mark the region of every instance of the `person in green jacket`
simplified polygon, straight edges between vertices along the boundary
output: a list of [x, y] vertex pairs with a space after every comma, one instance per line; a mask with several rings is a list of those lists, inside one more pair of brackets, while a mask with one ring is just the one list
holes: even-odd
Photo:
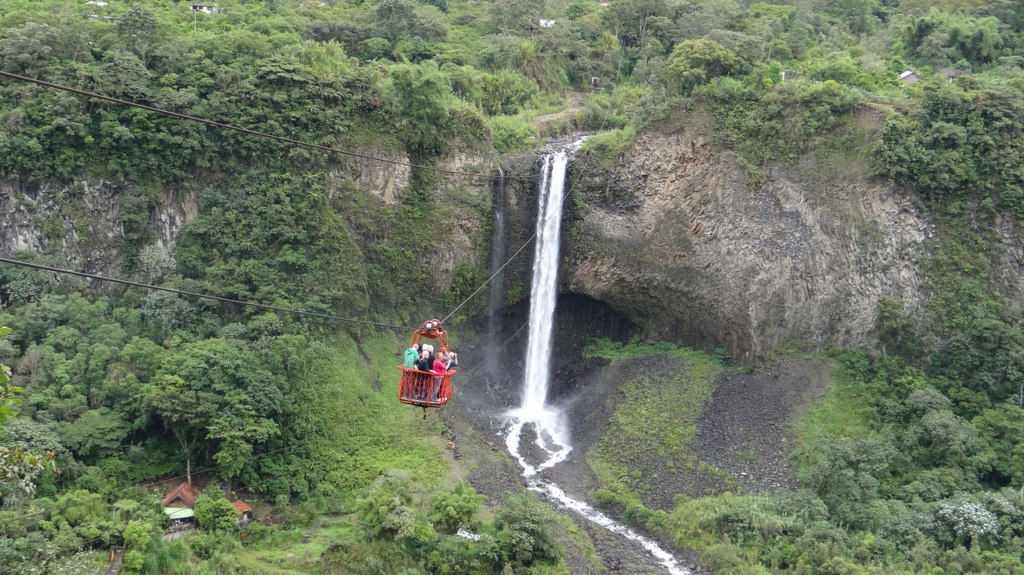
[[414, 345], [404, 351], [404, 368], [415, 369], [416, 367], [416, 363], [419, 358], [420, 353], [420, 349], [419, 345]]

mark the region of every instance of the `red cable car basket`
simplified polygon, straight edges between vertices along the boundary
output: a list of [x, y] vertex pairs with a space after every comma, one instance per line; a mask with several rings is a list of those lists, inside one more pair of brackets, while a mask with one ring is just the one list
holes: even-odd
[[[458, 371], [450, 370], [442, 374], [399, 366], [401, 373], [398, 395], [400, 402], [426, 408], [438, 408], [446, 404], [452, 396], [452, 389], [451, 378]], [[448, 336], [440, 321], [435, 318], [426, 322], [414, 332], [410, 347], [420, 343], [423, 339], [438, 340], [438, 348], [435, 355], [445, 354], [449, 353]]]

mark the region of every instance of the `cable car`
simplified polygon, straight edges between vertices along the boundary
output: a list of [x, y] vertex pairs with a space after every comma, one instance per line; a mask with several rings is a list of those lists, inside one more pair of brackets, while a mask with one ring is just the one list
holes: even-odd
[[[432, 372], [398, 366], [401, 374], [398, 396], [401, 403], [427, 408], [439, 408], [446, 404], [452, 396], [451, 377], [458, 372], [450, 370], [439, 376]], [[423, 323], [421, 327], [414, 332], [409, 348], [422, 343], [424, 340], [437, 340], [435, 356], [449, 353], [448, 336], [440, 320], [432, 319]]]

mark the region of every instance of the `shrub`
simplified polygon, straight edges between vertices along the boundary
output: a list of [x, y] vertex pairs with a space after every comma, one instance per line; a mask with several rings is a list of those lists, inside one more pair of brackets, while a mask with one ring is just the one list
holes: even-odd
[[496, 116], [488, 120], [494, 147], [497, 152], [504, 154], [528, 149], [536, 143], [537, 135], [531, 123], [525, 118], [521, 116]]
[[553, 511], [528, 493], [506, 494], [497, 513], [494, 525], [498, 529], [497, 544], [500, 551], [511, 562], [526, 567], [538, 562], [557, 560], [561, 554], [561, 550], [549, 526], [554, 524], [556, 517]]
[[635, 143], [637, 135], [635, 130], [631, 127], [622, 128], [589, 137], [581, 149], [582, 153], [594, 158], [603, 165], [608, 166], [612, 165], [615, 161], [624, 151]]
[[583, 130], [605, 130], [611, 128], [622, 128], [626, 126], [628, 122], [626, 118], [609, 111], [595, 103], [591, 102], [578, 112], [576, 116], [576, 122], [578, 127]]
[[391, 44], [386, 38], [370, 38], [359, 43], [356, 52], [357, 56], [362, 60], [374, 60], [388, 56], [391, 51]]
[[215, 498], [204, 492], [196, 498], [195, 507], [195, 518], [201, 528], [208, 531], [230, 531], [237, 529], [237, 512], [233, 505], [223, 497]]
[[[398, 521], [393, 517], [389, 522], [388, 518], [394, 511], [411, 502], [411, 498], [408, 493], [408, 486], [405, 482], [393, 477], [382, 477], [370, 488], [365, 496], [355, 501], [354, 512], [362, 524], [367, 537], [374, 538], [386, 533], [393, 537], [399, 528]], [[385, 527], [386, 521], [390, 527]]]
[[478, 494], [473, 487], [461, 479], [450, 491], [440, 493], [435, 496], [432, 502], [430, 519], [434, 524], [442, 526], [449, 533], [454, 533], [463, 524], [468, 523], [473, 514], [486, 499], [486, 496]]

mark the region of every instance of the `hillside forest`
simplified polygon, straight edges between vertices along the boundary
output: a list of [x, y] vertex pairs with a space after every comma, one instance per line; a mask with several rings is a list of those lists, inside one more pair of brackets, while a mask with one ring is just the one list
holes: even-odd
[[[474, 257], [459, 264], [444, 290], [432, 283], [431, 258], [444, 243], [458, 213], [491, 222], [491, 199], [433, 169], [466, 150], [502, 161], [575, 131], [594, 133], [579, 155], [610, 162], [645, 132], [701, 129], [717, 147], [733, 151], [753, 187], [771, 166], [789, 166], [806, 153], [828, 153], [865, 166], [866, 176], [905, 190], [937, 223], [922, 260], [930, 303], [912, 311], [897, 299], [879, 301], [873, 349], [831, 349], [819, 354], [835, 368], [831, 391], [796, 427], [801, 442], [792, 456], [803, 488], [774, 494], [728, 492], [702, 498], [676, 497], [673, 509], [649, 509], [626, 489], [601, 489], [594, 497], [630, 525], [697, 553], [703, 566], [719, 575], [1024, 574], [1024, 339], [1018, 290], [999, 273], [998, 223], [1024, 219], [1024, 4], [1016, 0], [422, 0], [220, 0], [207, 14], [175, 1], [4, 0], [0, 5], [0, 70], [189, 115], [345, 150], [397, 155], [417, 164], [396, 204], [387, 204], [330, 174], [344, 158], [0, 77], [0, 201], [35, 214], [33, 190], [57, 181], [72, 222], [34, 216], [46, 249], [0, 251], [21, 261], [85, 270], [89, 262], [67, 260], [63, 236], [72, 228], [83, 245], [115, 249], [117, 276], [144, 283], [364, 321], [345, 323], [0, 265], [0, 573], [69, 575], [99, 572], [112, 545], [124, 546], [123, 573], [136, 574], [286, 573], [555, 575], [569, 573], [567, 547], [589, 545], [573, 521], [523, 489], [492, 502], [454, 474], [443, 448], [446, 420], [395, 403], [395, 355], [425, 312], [446, 314], [489, 277], [489, 226], [476, 230]], [[187, 479], [195, 480], [197, 531], [166, 542], [162, 495]], [[116, 239], [91, 234], [82, 183], [99, 180], [119, 187]], [[158, 242], [151, 216], [161, 200], [196, 190], [197, 215], [176, 233], [173, 248]], [[487, 318], [486, 297], [476, 297], [448, 323], [468, 342]], [[231, 500], [245, 498], [264, 520], [240, 527]], [[869, 108], [885, 118], [874, 131], [855, 130], [857, 113]], [[320, 533], [303, 558], [290, 553], [311, 525]], [[455, 535], [462, 526], [484, 536], [478, 543]]]

